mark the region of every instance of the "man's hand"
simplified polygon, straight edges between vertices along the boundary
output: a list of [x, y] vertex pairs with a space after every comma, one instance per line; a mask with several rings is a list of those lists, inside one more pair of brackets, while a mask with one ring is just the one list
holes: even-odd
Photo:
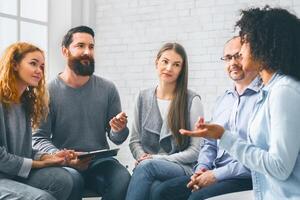
[[[217, 180], [212, 170], [209, 170], [202, 173], [196, 177], [195, 177], [193, 181], [191, 177], [191, 180], [187, 186], [192, 189], [192, 193], [193, 192], [201, 188], [206, 187], [210, 185], [214, 184], [218, 181]], [[195, 175], [194, 173], [193, 177]]]
[[93, 156], [89, 157], [87, 157], [82, 159], [78, 159], [78, 158], [70, 160], [68, 163], [68, 167], [69, 166], [76, 169], [80, 171], [84, 171], [84, 170], [88, 169], [89, 165], [93, 158]]
[[122, 112], [120, 113], [111, 119], [109, 123], [113, 132], [116, 132], [114, 133], [121, 131], [126, 127], [127, 123], [127, 116], [125, 112]]
[[188, 182], [187, 187], [193, 190], [195, 186], [196, 188], [197, 186], [197, 178], [207, 170], [204, 168], [203, 168], [199, 170], [192, 175], [190, 179], [191, 179], [189, 183]]
[[204, 123], [204, 118], [200, 117], [202, 118], [199, 118], [195, 125], [195, 130], [191, 131], [183, 129], [180, 129], [179, 132], [183, 135], [185, 135], [195, 137], [203, 137], [207, 138], [220, 139], [222, 136], [225, 130], [222, 126], [215, 124], [208, 124]]
[[66, 162], [70, 162], [69, 161], [76, 158], [77, 156], [74, 150], [70, 150], [64, 149], [65, 150], [61, 150], [54, 153], [54, 155], [59, 156], [57, 157], [62, 157], [64, 158]]

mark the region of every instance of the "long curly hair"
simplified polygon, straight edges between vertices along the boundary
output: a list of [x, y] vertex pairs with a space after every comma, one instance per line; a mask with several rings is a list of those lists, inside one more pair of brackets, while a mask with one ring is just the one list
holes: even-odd
[[169, 50], [173, 50], [182, 57], [183, 63], [182, 69], [179, 76], [176, 81], [176, 85], [174, 97], [170, 105], [168, 116], [168, 125], [177, 143], [181, 150], [184, 150], [188, 146], [189, 142], [189, 137], [181, 135], [179, 132], [179, 129], [186, 129], [188, 126], [188, 107], [187, 102], [188, 70], [188, 60], [187, 55], [183, 46], [177, 43], [165, 43], [159, 51], [156, 57], [157, 61], [165, 51]]
[[282, 73], [293, 77], [300, 80], [300, 22], [297, 16], [282, 8], [272, 8], [267, 5], [263, 8], [253, 8], [241, 11], [241, 19], [236, 22], [236, 27], [240, 28], [239, 34], [242, 38], [242, 42], [249, 42], [252, 58], [262, 63], [262, 69], [274, 71], [278, 71]]
[[18, 76], [18, 72], [14, 70], [15, 66], [19, 64], [25, 56], [26, 54], [37, 51], [42, 53], [44, 56], [44, 52], [39, 48], [31, 44], [23, 42], [18, 42], [9, 46], [5, 51], [1, 58], [0, 63], [0, 101], [4, 106], [9, 108], [13, 104], [18, 103], [22, 103], [25, 107], [26, 113], [29, 117], [31, 124], [33, 128], [37, 128], [41, 121], [45, 119], [48, 113], [49, 107], [48, 109], [49, 98], [47, 90], [45, 86], [45, 73], [43, 70], [43, 75], [37, 87], [29, 86], [26, 89], [22, 94], [18, 94], [17, 83]]

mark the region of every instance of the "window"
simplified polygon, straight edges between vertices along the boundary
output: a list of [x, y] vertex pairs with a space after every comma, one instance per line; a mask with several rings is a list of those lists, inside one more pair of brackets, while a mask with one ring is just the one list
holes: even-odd
[[49, 27], [48, 18], [48, 0], [0, 0], [0, 54], [9, 45], [14, 42], [19, 41], [29, 42], [34, 44], [41, 48], [47, 53], [48, 49], [48, 25]]

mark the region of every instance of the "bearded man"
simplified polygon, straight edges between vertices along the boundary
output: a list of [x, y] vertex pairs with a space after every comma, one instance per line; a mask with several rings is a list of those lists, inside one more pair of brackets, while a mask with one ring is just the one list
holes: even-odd
[[[126, 114], [121, 111], [121, 106], [119, 94], [114, 84], [107, 80], [93, 74], [94, 72], [94, 31], [90, 28], [86, 26], [81, 26], [70, 29], [64, 37], [62, 43], [62, 53], [67, 62], [63, 72], [59, 74], [49, 85], [50, 101], [50, 111], [47, 119], [38, 129], [34, 131], [33, 142], [33, 147], [45, 152], [58, 153], [64, 149], [70, 150], [74, 150], [76, 155], [80, 152], [84, 152], [109, 148], [107, 137], [115, 144], [120, 144], [124, 142], [128, 136], [127, 119]], [[126, 168], [115, 159], [111, 157], [109, 158], [95, 160], [91, 157], [80, 159], [68, 159], [66, 168], [72, 175], [74, 184], [72, 195], [69, 199], [76, 200], [81, 199], [85, 186], [93, 190], [99, 194], [105, 200], [121, 200], [125, 198], [128, 184], [130, 179], [130, 175]]]

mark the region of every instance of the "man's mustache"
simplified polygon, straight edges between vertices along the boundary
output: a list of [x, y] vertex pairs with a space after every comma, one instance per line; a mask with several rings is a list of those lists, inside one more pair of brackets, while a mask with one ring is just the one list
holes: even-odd
[[237, 69], [242, 69], [242, 66], [240, 65], [233, 65], [228, 69], [231, 71]]
[[80, 56], [79, 59], [81, 60], [85, 59], [86, 61], [86, 59], [90, 60], [94, 60], [94, 58], [87, 55], [82, 55], [84, 56]]

